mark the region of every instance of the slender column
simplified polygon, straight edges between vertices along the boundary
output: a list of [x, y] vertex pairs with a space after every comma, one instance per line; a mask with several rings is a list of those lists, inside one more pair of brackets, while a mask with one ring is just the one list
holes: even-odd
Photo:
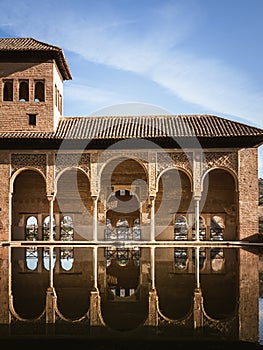
[[150, 234], [150, 239], [151, 241], [155, 241], [155, 197], [153, 196], [150, 197], [151, 201], [151, 218], [150, 225], [151, 223], [150, 231], [151, 229]]
[[50, 218], [49, 223], [49, 241], [53, 241], [54, 240], [53, 237], [53, 227], [54, 211], [54, 195], [47, 195], [47, 197], [49, 201], [49, 214]]
[[200, 198], [198, 197], [199, 198], [195, 198], [195, 224], [196, 232], [195, 237], [196, 241], [197, 241], [201, 240], [199, 238], [199, 229], [200, 231], [199, 219], [200, 215], [199, 210], [199, 206]]
[[93, 204], [93, 241], [97, 241], [98, 237], [97, 236], [97, 212], [98, 200], [98, 196], [92, 196]]

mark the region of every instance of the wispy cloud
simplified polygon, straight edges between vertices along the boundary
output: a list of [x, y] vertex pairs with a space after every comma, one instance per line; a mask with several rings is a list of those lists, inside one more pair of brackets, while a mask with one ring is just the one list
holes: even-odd
[[[254, 88], [245, 73], [228, 64], [215, 58], [197, 56], [190, 50], [186, 53], [182, 44], [188, 36], [193, 35], [200, 13], [196, 7], [194, 11], [189, 11], [189, 3], [181, 2], [161, 2], [153, 3], [153, 7], [143, 8], [126, 12], [121, 8], [113, 7], [107, 2], [103, 2], [97, 7], [90, 8], [92, 2], [88, 2], [84, 9], [77, 0], [72, 6], [69, 1], [63, 2], [63, 9], [53, 6], [53, 1], [41, 2], [26, 1], [15, 1], [17, 6], [4, 4], [6, 10], [1, 13], [1, 21], [19, 35], [24, 36], [34, 36], [43, 41], [51, 42], [80, 55], [87, 60], [125, 71], [133, 72], [160, 85], [164, 89], [186, 101], [197, 105], [207, 110], [243, 118], [258, 125], [262, 124], [263, 98], [263, 92]], [[104, 91], [102, 95], [89, 87], [85, 89], [72, 85], [73, 90], [70, 99], [84, 102], [87, 92], [94, 103], [122, 103], [113, 93]], [[25, 20], [31, 11], [30, 21]], [[194, 2], [190, 3], [194, 7]]]

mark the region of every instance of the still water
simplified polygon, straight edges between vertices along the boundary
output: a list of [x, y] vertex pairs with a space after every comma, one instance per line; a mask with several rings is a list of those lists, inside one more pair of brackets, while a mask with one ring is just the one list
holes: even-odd
[[173, 346], [180, 344], [180, 349], [190, 341], [197, 342], [204, 341], [207, 346], [219, 344], [224, 348], [229, 344], [246, 345], [263, 348], [263, 282], [261, 246], [233, 244], [225, 242], [202, 242], [201, 244], [164, 242], [155, 245], [141, 242], [110, 242], [93, 245], [84, 243], [46, 244], [28, 245], [28, 241], [8, 245], [0, 248], [1, 266], [0, 331], [1, 339], [6, 341], [16, 339], [36, 340], [55, 339], [85, 339], [93, 342], [94, 348], [129, 349], [141, 345], [144, 349], [162, 346], [162, 341]]

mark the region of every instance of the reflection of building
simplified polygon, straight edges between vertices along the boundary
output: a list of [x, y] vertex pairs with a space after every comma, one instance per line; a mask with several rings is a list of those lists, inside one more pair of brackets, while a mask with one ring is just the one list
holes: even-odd
[[[257, 148], [263, 141], [263, 130], [211, 115], [103, 117], [62, 117], [63, 82], [72, 78], [63, 53], [60, 48], [31, 39], [0, 39], [0, 171], [1, 183], [0, 240], [6, 244], [17, 242], [45, 242], [47, 246], [40, 249], [27, 246], [26, 254], [14, 252], [14, 260], [22, 270], [35, 274], [42, 272], [42, 265], [49, 267], [60, 262], [64, 272], [73, 271], [81, 256], [80, 250], [72, 245], [77, 242], [132, 241], [155, 242], [180, 240], [240, 240], [258, 232], [257, 211], [258, 197]], [[146, 272], [148, 264], [142, 266], [143, 252], [116, 246], [97, 257], [98, 261], [104, 261], [99, 270], [108, 269], [109, 273], [98, 275], [98, 283], [103, 286], [102, 278], [110, 280], [112, 298], [126, 296], [132, 297], [134, 286], [116, 284], [114, 273], [128, 271], [135, 276], [139, 268]], [[174, 252], [171, 262], [177, 259], [178, 267], [193, 263], [193, 255], [183, 250]], [[0, 315], [4, 324], [9, 322], [7, 285], [2, 282], [1, 299], [6, 306], [1, 308]], [[48, 244], [59, 240], [65, 244], [56, 255], [49, 251]], [[140, 277], [145, 285], [142, 295], [148, 294], [147, 274]], [[87, 274], [96, 275], [90, 264], [86, 270]], [[8, 282], [8, 276], [2, 268], [2, 281]], [[6, 251], [2, 249], [2, 258], [5, 263]], [[203, 250], [200, 259], [205, 261]], [[92, 253], [89, 258], [92, 263], [94, 257]], [[219, 268], [219, 260], [213, 264]], [[113, 262], [117, 256], [119, 263]], [[185, 262], [186, 254], [189, 259]]]

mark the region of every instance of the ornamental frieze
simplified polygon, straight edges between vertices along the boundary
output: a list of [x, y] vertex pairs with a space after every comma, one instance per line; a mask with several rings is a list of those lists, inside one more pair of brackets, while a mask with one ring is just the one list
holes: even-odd
[[230, 169], [236, 173], [237, 173], [238, 167], [238, 160], [237, 153], [231, 152], [204, 152], [203, 155], [203, 173], [207, 170], [212, 168], [223, 167]]
[[56, 175], [66, 168], [77, 167], [83, 169], [85, 173], [89, 176], [90, 174], [90, 154], [86, 153], [81, 153], [83, 154], [77, 153], [72, 153], [60, 154], [60, 153], [56, 155], [55, 168]]
[[11, 169], [12, 173], [22, 168], [31, 167], [37, 169], [43, 173], [45, 176], [46, 174], [46, 155], [44, 154], [11, 154]]
[[189, 152], [158, 152], [157, 155], [157, 176], [164, 170], [170, 168], [180, 168], [184, 169], [190, 174], [192, 174], [193, 154]]

